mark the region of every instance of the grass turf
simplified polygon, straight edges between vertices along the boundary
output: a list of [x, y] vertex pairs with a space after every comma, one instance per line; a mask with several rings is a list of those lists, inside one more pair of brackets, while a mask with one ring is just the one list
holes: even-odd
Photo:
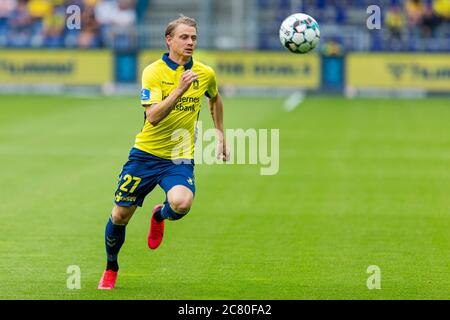
[[[225, 123], [228, 128], [280, 128], [280, 170], [276, 176], [260, 176], [258, 165], [196, 165], [197, 193], [193, 208], [187, 217], [179, 221], [167, 223], [164, 242], [158, 250], [150, 251], [145, 244], [152, 205], [162, 202], [164, 196], [159, 188], [149, 195], [128, 226], [126, 242], [119, 256], [120, 272], [116, 289], [110, 292], [98, 291], [96, 287], [105, 263], [103, 238], [105, 225], [112, 206], [117, 177], [143, 121], [142, 111], [135, 99], [26, 96], [1, 96], [0, 101], [0, 162], [1, 166], [0, 209], [2, 219], [0, 245], [0, 299], [443, 299], [447, 299], [450, 286], [450, 197], [450, 134], [448, 101], [441, 99], [415, 100], [353, 100], [311, 97], [289, 114], [282, 110], [283, 99], [267, 98], [225, 99]], [[66, 286], [68, 265], [78, 265], [81, 269], [81, 290], [69, 290]], [[381, 290], [369, 290], [366, 285], [369, 265], [378, 265], [381, 271]], [[204, 126], [211, 126], [208, 110], [201, 113]]]

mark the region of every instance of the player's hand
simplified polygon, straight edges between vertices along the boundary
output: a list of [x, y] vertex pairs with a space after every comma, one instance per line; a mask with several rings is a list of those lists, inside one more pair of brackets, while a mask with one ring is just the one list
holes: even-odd
[[217, 158], [225, 162], [230, 160], [230, 154], [229, 149], [226, 143], [221, 138], [218, 142], [217, 147]]
[[198, 75], [196, 74], [191, 70], [186, 70], [181, 76], [180, 81], [178, 87], [183, 93], [187, 91], [192, 83], [193, 82], [198, 79]]

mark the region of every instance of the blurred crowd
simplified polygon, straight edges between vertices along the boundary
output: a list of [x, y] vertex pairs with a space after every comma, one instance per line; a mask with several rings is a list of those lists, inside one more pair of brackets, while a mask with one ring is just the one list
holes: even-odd
[[[344, 50], [357, 51], [361, 50], [370, 51], [450, 51], [450, 0], [304, 0], [300, 1], [282, 0], [257, 0], [262, 11], [276, 11], [275, 16], [269, 17], [281, 20], [292, 12], [305, 12], [312, 16], [318, 21], [322, 31], [321, 40], [322, 48], [328, 41], [332, 42], [326, 49], [336, 55]], [[381, 30], [367, 30], [366, 21], [369, 15], [365, 10], [372, 5], [379, 6], [381, 13]], [[273, 49], [278, 46], [278, 40], [276, 36], [272, 36], [273, 29], [259, 25], [264, 29], [263, 34], [260, 38], [260, 48]]]
[[449, 25], [450, 19], [450, 0], [434, 0], [430, 1], [418, 0], [406, 0], [403, 5], [396, 3], [390, 7], [386, 14], [385, 23], [389, 33], [391, 44], [393, 46], [404, 41], [408, 38], [418, 39], [425, 38], [430, 38], [442, 36], [444, 41], [450, 34], [450, 29]]
[[[447, 50], [450, 37], [450, 0], [266, 0], [257, 0], [255, 3], [260, 14], [258, 48], [263, 49], [280, 49], [277, 32], [273, 31], [273, 26], [267, 26], [267, 21], [280, 21], [293, 11], [306, 12], [316, 18], [321, 26], [331, 26], [328, 30], [338, 30], [332, 35], [345, 49], [358, 50], [356, 38], [344, 39], [350, 32], [339, 32], [343, 26], [366, 32], [371, 41], [370, 50], [430, 50], [423, 46], [423, 39], [435, 39], [434, 44], [440, 46], [438, 50]], [[147, 37], [139, 37], [138, 26], [142, 24], [141, 32], [146, 29], [145, 16], [148, 11], [150, 0], [0, 0], [0, 47], [31, 48], [47, 47], [54, 48], [99, 48], [103, 47], [124, 49], [149, 46]], [[378, 4], [381, 9], [383, 26], [380, 33], [364, 31], [367, 5]], [[68, 17], [71, 23], [77, 22], [66, 9], [75, 4], [81, 9], [79, 20], [81, 28], [70, 29], [67, 25]], [[265, 13], [274, 13], [266, 18]], [[325, 39], [328, 34], [323, 33]]]
[[[334, 20], [339, 23], [351, 23], [351, 13], [353, 9], [363, 10], [372, 5], [379, 5], [383, 15], [393, 10], [397, 11], [403, 15], [414, 23], [419, 23], [424, 15], [432, 15], [444, 19], [450, 19], [450, 2], [447, 0], [303, 0], [301, 3], [304, 10], [312, 10], [319, 20]], [[289, 3], [289, 0], [273, 0], [276, 1]], [[262, 2], [271, 0], [258, 0]]]
[[[0, 46], [7, 47], [43, 47], [60, 48], [64, 47], [95, 48], [110, 46], [112, 41], [123, 41], [125, 45], [132, 40], [139, 15], [140, 9], [146, 6], [147, 1], [133, 0], [0, 0]], [[72, 5], [78, 6], [80, 15], [76, 16], [77, 11], [66, 11]], [[80, 28], [76, 28], [78, 21]], [[66, 24], [68, 20], [71, 27]]]

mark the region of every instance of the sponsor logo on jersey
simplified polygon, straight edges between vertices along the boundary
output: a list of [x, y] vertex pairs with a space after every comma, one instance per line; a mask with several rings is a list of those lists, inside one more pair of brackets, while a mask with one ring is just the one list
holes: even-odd
[[150, 100], [150, 90], [146, 88], [143, 88], [141, 92], [141, 100], [143, 101]]

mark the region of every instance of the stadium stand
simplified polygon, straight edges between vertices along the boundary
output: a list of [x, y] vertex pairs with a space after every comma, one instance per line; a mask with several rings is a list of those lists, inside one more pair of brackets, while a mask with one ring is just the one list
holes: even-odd
[[[207, 25], [202, 31], [200, 46], [205, 48], [281, 50], [278, 38], [279, 23], [292, 12], [306, 12], [317, 19], [321, 27], [322, 37], [321, 45], [335, 41], [349, 51], [409, 51], [446, 52], [450, 50], [450, 1], [445, 0], [282, 0], [215, 1], [203, 0], [40, 0], [1, 0], [0, 5], [0, 47], [23, 48], [97, 48], [132, 49], [161, 47], [163, 43], [161, 36], [166, 23], [180, 13], [197, 18], [200, 24]], [[370, 30], [365, 27], [367, 17], [366, 8], [374, 3], [381, 8], [382, 30]], [[70, 30], [65, 26], [66, 8], [72, 4], [81, 7], [81, 30]]]

